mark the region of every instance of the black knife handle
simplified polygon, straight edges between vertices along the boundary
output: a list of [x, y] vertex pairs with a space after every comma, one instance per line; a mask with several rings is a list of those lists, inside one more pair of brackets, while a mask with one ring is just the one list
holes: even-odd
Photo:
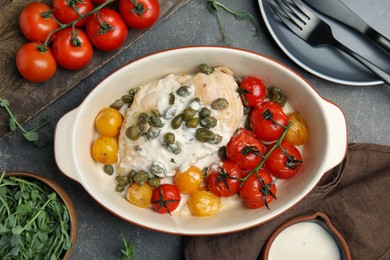
[[375, 42], [379, 45], [384, 49], [389, 52], [390, 52], [390, 40], [384, 36], [374, 29], [370, 27], [369, 27], [365, 33], [366, 36]]
[[332, 43], [339, 49], [349, 55], [355, 59], [380, 78], [386, 83], [390, 86], [390, 74], [371, 62], [355, 52], [336, 40], [336, 41]]

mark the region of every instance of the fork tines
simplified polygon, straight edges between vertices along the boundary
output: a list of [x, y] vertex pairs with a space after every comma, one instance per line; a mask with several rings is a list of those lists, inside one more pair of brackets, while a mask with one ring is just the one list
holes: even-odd
[[302, 30], [306, 24], [306, 21], [311, 19], [310, 11], [305, 8], [301, 3], [295, 0], [267, 0], [268, 4], [283, 23], [287, 25], [290, 29], [294, 31], [297, 29]]

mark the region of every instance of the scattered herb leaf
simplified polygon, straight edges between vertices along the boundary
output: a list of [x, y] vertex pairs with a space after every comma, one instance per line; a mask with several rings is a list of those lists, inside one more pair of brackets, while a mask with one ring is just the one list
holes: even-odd
[[233, 15], [235, 19], [241, 21], [245, 19], [249, 18], [254, 25], [255, 27], [255, 37], [259, 32], [259, 26], [255, 18], [250, 14], [246, 12], [241, 12], [235, 11], [215, 0], [208, 0], [207, 4], [207, 8], [210, 13], [215, 14], [221, 31], [223, 43], [227, 44], [227, 38], [225, 30], [220, 18], [218, 11], [218, 7], [222, 8], [224, 10], [229, 13]]
[[12, 112], [10, 108], [9, 101], [0, 97], [0, 107], [3, 107], [7, 112], [10, 118], [9, 119], [9, 128], [11, 132], [15, 131], [19, 128], [22, 132], [23, 137], [28, 141], [33, 143], [39, 140], [39, 134], [35, 131], [40, 128], [49, 122], [48, 118], [37, 127], [32, 130], [28, 131], [18, 122], [17, 118]]
[[135, 253], [135, 247], [134, 243], [128, 243], [122, 234], [121, 233], [121, 238], [123, 243], [124, 249], [121, 249], [121, 251], [122, 255], [121, 260], [131, 260]]

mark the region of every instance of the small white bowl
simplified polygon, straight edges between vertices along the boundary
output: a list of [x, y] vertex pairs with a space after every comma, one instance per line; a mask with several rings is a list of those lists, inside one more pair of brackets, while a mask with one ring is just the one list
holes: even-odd
[[[57, 124], [55, 136], [55, 158], [59, 168], [64, 174], [80, 183], [95, 200], [108, 210], [119, 217], [134, 224], [158, 231], [183, 235], [205, 235], [229, 233], [259, 225], [276, 217], [292, 207], [314, 188], [324, 173], [341, 162], [347, 151], [347, 130], [345, 118], [341, 110], [334, 104], [320, 96], [312, 86], [296, 73], [279, 62], [253, 52], [234, 48], [206, 46], [202, 47], [186, 47], [159, 52], [134, 61], [113, 73], [99, 84], [85, 99], [80, 106], [62, 117]], [[114, 178], [103, 173], [101, 164], [94, 163], [91, 154], [91, 145], [96, 135], [94, 128], [95, 117], [101, 108], [109, 105], [129, 89], [163, 77], [170, 73], [195, 73], [202, 62], [214, 66], [227, 66], [238, 76], [254, 76], [262, 78], [268, 86], [278, 86], [287, 94], [289, 102], [295, 110], [300, 112], [307, 122], [310, 130], [310, 138], [303, 148], [302, 153], [304, 163], [299, 174], [290, 180], [277, 182], [277, 200], [270, 203], [271, 211], [265, 208], [249, 209], [243, 206], [219, 212], [214, 216], [202, 218], [190, 216], [157, 214], [151, 210], [139, 208], [132, 205], [114, 191], [115, 187]]]

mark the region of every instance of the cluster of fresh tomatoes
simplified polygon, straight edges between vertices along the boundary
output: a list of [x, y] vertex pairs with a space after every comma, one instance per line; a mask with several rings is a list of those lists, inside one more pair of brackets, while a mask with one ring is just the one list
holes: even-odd
[[[267, 89], [263, 81], [255, 77], [246, 77], [241, 81], [239, 91], [244, 106], [250, 110], [248, 114], [250, 129], [241, 128], [233, 135], [220, 154], [221, 160], [210, 165], [206, 171], [201, 169], [194, 165], [183, 171], [176, 172], [172, 182], [153, 187], [146, 182], [141, 185], [135, 182], [130, 183], [126, 197], [133, 204], [139, 207], [146, 208], [151, 206], [157, 213], [170, 213], [178, 207], [182, 198], [181, 194], [188, 194], [188, 208], [193, 216], [211, 216], [218, 212], [222, 205], [221, 197], [230, 197], [237, 194], [248, 208], [268, 207], [268, 203], [276, 198], [276, 189], [275, 182], [279, 179], [287, 179], [296, 175], [302, 165], [302, 157], [297, 147], [305, 143], [309, 135], [308, 128], [305, 121], [297, 111], [286, 115], [281, 105], [277, 102], [265, 101]], [[117, 160], [117, 145], [116, 141], [122, 122], [121, 114], [114, 108], [103, 108], [98, 114], [95, 121], [95, 127], [100, 135], [94, 142], [92, 148], [92, 154], [95, 161], [105, 164], [114, 164]]]
[[128, 27], [135, 29], [146, 29], [150, 27], [159, 19], [160, 7], [158, 0], [114, 0], [52, 0], [51, 6], [41, 2], [33, 2], [24, 7], [19, 16], [19, 26], [26, 39], [30, 41], [18, 50], [16, 56], [16, 65], [19, 72], [25, 79], [34, 82], [42, 82], [48, 80], [55, 74], [58, 64], [62, 67], [69, 70], [80, 70], [89, 64], [93, 57], [94, 47], [102, 51], [114, 51], [125, 43], [128, 33]]

